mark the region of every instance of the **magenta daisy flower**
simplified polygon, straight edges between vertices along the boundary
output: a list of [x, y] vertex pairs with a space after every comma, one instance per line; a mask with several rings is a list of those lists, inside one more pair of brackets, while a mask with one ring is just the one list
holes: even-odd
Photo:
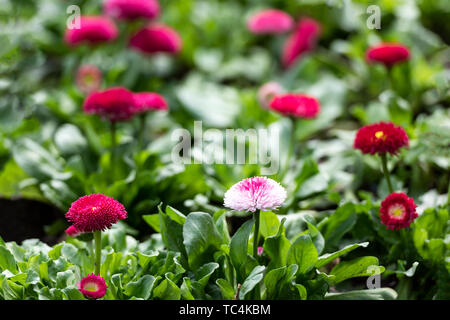
[[414, 219], [418, 217], [418, 215], [416, 212], [416, 206], [413, 199], [408, 197], [405, 193], [393, 193], [388, 195], [385, 199], [381, 204], [380, 212], [381, 222], [389, 229], [399, 229], [408, 227]]
[[97, 114], [113, 122], [118, 121], [126, 121], [132, 118], [134, 108], [135, 100], [132, 92], [123, 87], [115, 87], [105, 90], [91, 93], [85, 100], [83, 107], [84, 112], [90, 114]]
[[148, 26], [139, 30], [136, 34], [132, 36], [129, 43], [132, 48], [146, 54], [151, 54], [159, 52], [163, 52], [175, 54], [181, 50], [182, 42], [181, 38], [175, 30], [165, 25], [161, 24], [152, 24]]
[[319, 37], [321, 32], [321, 27], [319, 23], [313, 19], [309, 18], [303, 18], [298, 24], [297, 28], [294, 32], [286, 41], [283, 49], [282, 58], [282, 62], [285, 68], [292, 66], [304, 53], [309, 51], [314, 48]]
[[255, 212], [257, 210], [274, 210], [281, 206], [287, 197], [286, 191], [278, 182], [266, 177], [253, 177], [251, 178], [245, 179], [234, 185], [225, 193], [224, 200], [224, 206], [235, 210]]
[[384, 64], [387, 68], [391, 68], [393, 65], [409, 60], [410, 56], [410, 50], [405, 46], [399, 43], [381, 43], [381, 44], [371, 47], [366, 51], [366, 58], [369, 62], [380, 63]]
[[106, 17], [98, 16], [82, 16], [80, 19], [80, 27], [78, 28], [67, 29], [65, 35], [65, 42], [72, 46], [78, 45], [82, 43], [95, 44], [104, 42], [108, 42], [114, 40], [118, 35], [118, 30], [116, 26], [113, 21]]
[[396, 126], [390, 122], [381, 122], [364, 126], [357, 131], [354, 141], [354, 148], [359, 149], [366, 154], [382, 154], [389, 153], [393, 155], [397, 154], [400, 148], [409, 146], [409, 139], [404, 129], [400, 126]]
[[81, 293], [87, 298], [95, 299], [99, 299], [105, 296], [107, 288], [108, 288], [106, 284], [104, 279], [100, 276], [92, 274], [83, 278], [78, 284], [78, 288]]
[[270, 103], [270, 108], [284, 115], [297, 117], [300, 118], [311, 119], [315, 118], [319, 114], [321, 109], [319, 101], [314, 97], [303, 94], [299, 94], [288, 93], [275, 96]]
[[152, 19], [158, 16], [160, 11], [159, 4], [157, 0], [105, 0], [103, 9], [105, 14], [117, 19], [124, 20], [147, 19]]
[[255, 34], [278, 34], [283, 33], [289, 31], [293, 27], [294, 23], [292, 17], [288, 14], [280, 10], [272, 9], [267, 9], [258, 12], [251, 16], [247, 22], [247, 26], [250, 31]]
[[73, 202], [69, 210], [66, 214], [66, 218], [73, 224], [75, 228], [82, 232], [91, 232], [104, 230], [108, 229], [119, 220], [126, 219], [127, 217], [127, 213], [123, 205], [114, 199], [102, 194], [93, 194], [84, 196]]
[[68, 227], [65, 231], [66, 234], [72, 237], [75, 237], [81, 234], [82, 232], [79, 231], [76, 227], [72, 225], [73, 226]]
[[152, 110], [168, 110], [168, 105], [165, 99], [160, 95], [156, 93], [150, 92], [143, 92], [139, 93], [135, 93], [134, 96], [135, 101], [134, 110], [135, 113], [140, 113]]

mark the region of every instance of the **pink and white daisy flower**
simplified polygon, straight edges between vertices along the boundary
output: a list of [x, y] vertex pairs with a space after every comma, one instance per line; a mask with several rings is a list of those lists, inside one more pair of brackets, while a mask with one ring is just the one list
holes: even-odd
[[104, 297], [106, 293], [107, 288], [108, 288], [106, 284], [104, 279], [100, 276], [99, 276], [92, 274], [85, 277], [83, 278], [79, 284], [78, 282], [78, 288], [79, 290], [86, 298], [97, 299]]
[[285, 200], [287, 196], [286, 190], [277, 182], [267, 177], [254, 177], [245, 179], [234, 185], [225, 193], [224, 202], [224, 206], [235, 210], [255, 212], [257, 210], [274, 210], [281, 206]]

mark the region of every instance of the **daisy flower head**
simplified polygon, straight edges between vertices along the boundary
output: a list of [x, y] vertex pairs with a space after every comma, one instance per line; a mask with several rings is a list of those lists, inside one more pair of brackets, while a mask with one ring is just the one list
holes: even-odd
[[112, 122], [121, 121], [126, 121], [132, 118], [134, 109], [135, 100], [132, 92], [123, 87], [115, 87], [102, 91], [92, 92], [85, 100], [83, 106], [84, 112], [90, 114], [96, 114]]
[[366, 59], [370, 62], [379, 63], [384, 64], [388, 68], [389, 68], [396, 64], [409, 60], [410, 56], [410, 50], [405, 46], [399, 43], [382, 43], [375, 46], [370, 47], [366, 52]]
[[78, 288], [81, 293], [87, 298], [94, 299], [99, 299], [105, 296], [107, 288], [105, 281], [102, 277], [97, 275], [92, 274], [83, 278], [78, 284]]
[[69, 222], [71, 222], [75, 228], [81, 232], [92, 232], [105, 230], [111, 228], [111, 226], [119, 221], [127, 218], [127, 213], [123, 205], [119, 202], [109, 197], [102, 194], [92, 194], [84, 196], [73, 202], [69, 210], [65, 215]]
[[405, 193], [393, 193], [388, 195], [385, 199], [381, 204], [380, 213], [381, 223], [385, 225], [389, 229], [399, 229], [408, 227], [414, 219], [418, 217], [416, 210], [416, 205], [413, 199], [408, 197]]
[[234, 210], [255, 212], [257, 210], [274, 210], [280, 207], [286, 199], [287, 195], [286, 190], [278, 182], [266, 177], [251, 177], [253, 178], [248, 178], [241, 181], [232, 186], [225, 194], [224, 199], [224, 206]]
[[360, 150], [365, 154], [377, 154], [381, 155], [387, 153], [394, 155], [398, 153], [400, 148], [409, 146], [409, 139], [404, 129], [400, 126], [396, 126], [390, 122], [380, 122], [373, 124], [364, 126], [357, 131], [354, 142], [354, 148]]
[[248, 19], [247, 23], [247, 27], [252, 33], [257, 34], [278, 34], [286, 32], [292, 29], [294, 22], [290, 15], [280, 10], [274, 9], [266, 9], [255, 13]]
[[65, 42], [71, 46], [76, 46], [85, 43], [93, 45], [95, 44], [112, 41], [117, 38], [118, 34], [118, 30], [116, 26], [113, 21], [106, 17], [100, 16], [81, 16], [79, 28], [75, 26], [75, 27], [67, 29], [64, 38]]
[[270, 109], [271, 109], [280, 113], [287, 116], [293, 116], [293, 117], [310, 119], [314, 118], [319, 114], [321, 109], [319, 101], [315, 98], [309, 95], [301, 94], [285, 93], [287, 94], [283, 94], [275, 96], [270, 103]]

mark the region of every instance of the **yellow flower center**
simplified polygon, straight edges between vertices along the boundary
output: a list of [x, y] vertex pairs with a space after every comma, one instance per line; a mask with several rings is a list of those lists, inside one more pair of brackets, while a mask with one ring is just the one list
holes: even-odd
[[92, 211], [94, 212], [98, 207], [92, 207]]
[[84, 290], [92, 292], [98, 291], [98, 287], [96, 283], [89, 282], [91, 283], [87, 283], [84, 287]]
[[402, 217], [405, 210], [405, 207], [403, 205], [397, 204], [395, 205], [394, 205], [390, 208], [389, 213], [392, 216], [398, 217]]
[[382, 138], [384, 135], [383, 131], [378, 131], [375, 133], [375, 137], [378, 139]]

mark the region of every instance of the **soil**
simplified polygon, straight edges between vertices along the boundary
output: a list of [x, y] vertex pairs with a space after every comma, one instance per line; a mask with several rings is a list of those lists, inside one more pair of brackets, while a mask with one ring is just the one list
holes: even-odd
[[51, 245], [56, 243], [60, 237], [49, 235], [45, 232], [44, 227], [52, 224], [58, 220], [63, 220], [64, 214], [57, 208], [49, 204], [34, 200], [24, 199], [17, 199], [13, 200], [0, 198], [0, 235], [5, 242], [12, 241], [19, 243], [26, 239], [37, 238]]

